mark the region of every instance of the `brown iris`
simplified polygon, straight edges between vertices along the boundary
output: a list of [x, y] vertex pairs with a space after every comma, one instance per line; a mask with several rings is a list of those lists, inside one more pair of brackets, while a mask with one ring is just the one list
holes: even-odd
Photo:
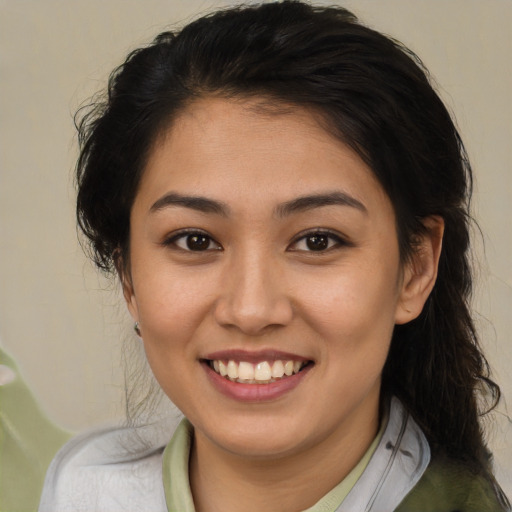
[[312, 251], [320, 251], [325, 249], [328, 247], [329, 239], [328, 235], [322, 234], [314, 234], [306, 237], [306, 244], [308, 248]]
[[208, 236], [199, 234], [188, 235], [186, 241], [187, 247], [192, 251], [199, 251], [208, 250], [210, 243], [210, 239]]

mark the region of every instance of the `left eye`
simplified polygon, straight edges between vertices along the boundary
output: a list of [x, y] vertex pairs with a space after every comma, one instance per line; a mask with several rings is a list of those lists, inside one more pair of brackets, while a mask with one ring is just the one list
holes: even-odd
[[188, 251], [193, 251], [198, 252], [202, 251], [217, 250], [221, 249], [220, 245], [207, 234], [199, 232], [194, 232], [192, 233], [185, 233], [176, 236], [170, 241], [175, 245], [181, 249]]
[[340, 237], [330, 233], [320, 232], [312, 232], [300, 238], [291, 245], [290, 249], [297, 251], [320, 252], [328, 250], [333, 247], [341, 245], [343, 242]]

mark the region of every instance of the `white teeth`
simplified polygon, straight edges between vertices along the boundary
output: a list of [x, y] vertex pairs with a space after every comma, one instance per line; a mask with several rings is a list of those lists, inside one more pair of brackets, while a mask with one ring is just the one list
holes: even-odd
[[272, 376], [271, 368], [268, 362], [264, 361], [257, 364], [254, 371], [254, 376], [255, 380], [260, 381], [264, 381], [269, 380]]
[[[238, 378], [242, 380], [251, 380], [255, 379], [255, 373], [255, 369], [253, 365], [247, 362], [240, 362], [238, 368]], [[259, 378], [257, 377], [256, 377], [257, 380]]]
[[293, 374], [294, 366], [294, 362], [290, 360], [291, 361], [286, 361], [286, 363], [284, 365], [284, 371], [287, 376], [291, 376]]
[[278, 360], [276, 361], [275, 361], [272, 367], [272, 378], [282, 378], [284, 374], [284, 366], [282, 362], [283, 361]]
[[272, 362], [264, 361], [254, 364], [244, 361], [238, 362], [230, 359], [227, 364], [221, 360], [213, 360], [211, 365], [215, 372], [233, 381], [248, 384], [255, 384], [270, 383], [287, 376], [291, 376], [299, 372], [305, 364], [303, 361], [284, 360], [276, 360]]
[[227, 369], [227, 374], [230, 378], [234, 379], [238, 378], [238, 364], [231, 360], [228, 362]]

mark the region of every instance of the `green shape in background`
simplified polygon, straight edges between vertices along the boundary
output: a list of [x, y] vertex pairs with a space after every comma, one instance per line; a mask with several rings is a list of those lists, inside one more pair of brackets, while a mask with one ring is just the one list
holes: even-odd
[[57, 427], [45, 416], [32, 393], [22, 378], [18, 368], [13, 359], [0, 347], [0, 364], [7, 368], [0, 369], [3, 375], [10, 374], [14, 377], [10, 382], [0, 384], [0, 512], [33, 512], [37, 511], [46, 472], [51, 461], [60, 447], [73, 435]]

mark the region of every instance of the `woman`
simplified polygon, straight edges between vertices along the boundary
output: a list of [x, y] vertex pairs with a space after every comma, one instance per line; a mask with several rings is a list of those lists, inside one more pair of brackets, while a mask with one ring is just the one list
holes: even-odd
[[178, 33], [162, 33], [151, 46], [133, 52], [111, 78], [108, 99], [84, 117], [80, 125], [82, 150], [78, 165], [78, 220], [100, 269], [118, 272], [127, 304], [157, 382], [186, 417], [172, 437], [164, 424], [152, 425], [135, 435], [130, 429], [88, 435], [69, 444], [55, 460], [47, 478], [40, 510], [233, 510], [390, 511], [507, 510], [508, 503], [495, 481], [479, 421], [481, 398], [492, 408], [499, 398], [499, 389], [489, 378], [467, 305], [472, 280], [467, 257], [471, 171], [459, 134], [416, 57], [398, 43], [363, 26], [345, 9], [311, 7], [300, 2], [283, 2], [229, 10], [201, 18]]

